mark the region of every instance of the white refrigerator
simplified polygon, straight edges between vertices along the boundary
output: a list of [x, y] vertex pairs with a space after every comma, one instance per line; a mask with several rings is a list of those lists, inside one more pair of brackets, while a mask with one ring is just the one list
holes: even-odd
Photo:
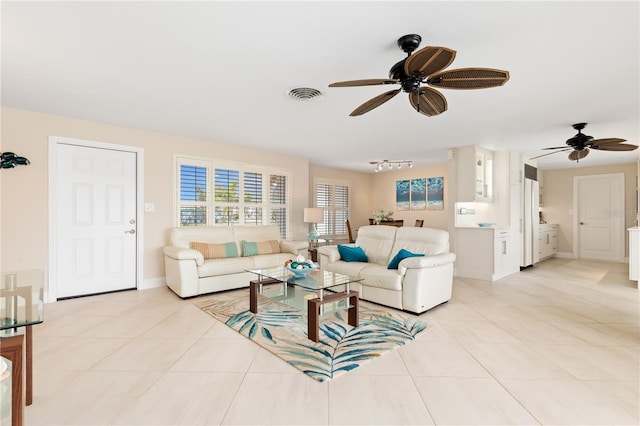
[[522, 238], [523, 244], [522, 257], [520, 265], [522, 269], [532, 266], [539, 261], [539, 181], [525, 177], [524, 181], [522, 218], [523, 222], [522, 230], [523, 234]]

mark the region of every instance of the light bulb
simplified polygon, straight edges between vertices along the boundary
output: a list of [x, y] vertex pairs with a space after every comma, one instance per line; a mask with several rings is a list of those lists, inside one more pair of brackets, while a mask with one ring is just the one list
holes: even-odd
[[398, 169], [402, 169], [402, 163], [398, 163]]
[[413, 166], [411, 162], [410, 162], [408, 166], [410, 168], [414, 167]]

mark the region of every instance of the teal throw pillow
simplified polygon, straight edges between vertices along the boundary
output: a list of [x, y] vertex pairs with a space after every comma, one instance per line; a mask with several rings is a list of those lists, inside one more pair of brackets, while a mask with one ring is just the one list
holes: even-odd
[[400, 250], [396, 255], [391, 261], [388, 266], [387, 269], [398, 269], [399, 264], [403, 259], [413, 257], [418, 257], [425, 256], [424, 254], [420, 254], [409, 252], [410, 251], [404, 249], [400, 249]]
[[361, 247], [357, 246], [353, 247], [342, 245], [338, 245], [338, 249], [342, 260], [349, 262], [367, 262], [368, 258], [366, 254]]
[[242, 249], [242, 256], [245, 257], [255, 256], [259, 254], [258, 244], [255, 242], [248, 242], [243, 240], [241, 241]]

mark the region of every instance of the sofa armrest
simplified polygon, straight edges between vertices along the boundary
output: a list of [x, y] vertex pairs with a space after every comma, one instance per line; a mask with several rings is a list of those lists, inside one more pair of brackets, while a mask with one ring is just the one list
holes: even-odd
[[405, 275], [407, 269], [432, 268], [437, 267], [455, 262], [456, 256], [454, 253], [444, 253], [432, 256], [412, 257], [403, 259], [398, 266], [398, 273], [401, 275]]
[[[318, 247], [318, 252], [321, 266], [325, 262], [330, 263], [335, 262], [341, 259], [341, 257], [337, 247], [337, 245], [329, 245], [323, 246]], [[344, 244], [350, 246], [354, 246], [354, 244]]]
[[309, 245], [308, 241], [305, 240], [287, 241], [284, 240], [280, 242], [280, 247], [282, 252], [295, 254], [296, 255], [300, 254], [308, 249]]
[[163, 249], [164, 254], [169, 257], [173, 259], [180, 260], [194, 260], [198, 266], [204, 265], [204, 257], [202, 253], [197, 250], [184, 248], [180, 247], [170, 246], [165, 246]]

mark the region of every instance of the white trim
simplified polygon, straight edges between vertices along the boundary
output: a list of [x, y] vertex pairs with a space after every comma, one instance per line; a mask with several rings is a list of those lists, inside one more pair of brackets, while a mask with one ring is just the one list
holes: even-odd
[[165, 277], [162, 277], [158, 278], [146, 279], [142, 281], [142, 285], [137, 289], [141, 290], [147, 290], [153, 288], [157, 288], [164, 287], [166, 286], [166, 282]]
[[[577, 176], [573, 176], [573, 218], [572, 222], [573, 230], [573, 258], [579, 259], [579, 214], [578, 183], [585, 180], [597, 178], [608, 178], [614, 180], [614, 183], [618, 185], [620, 190], [619, 204], [615, 209], [620, 211], [624, 211], [625, 205], [625, 177], [624, 173], [612, 173], [610, 174], [604, 174]], [[609, 261], [616, 262], [623, 262], [625, 249], [625, 221], [622, 219], [618, 219], [618, 234], [620, 242], [618, 247], [614, 247], [616, 258]]]
[[49, 206], [49, 258], [48, 291], [43, 295], [46, 303], [57, 302], [57, 284], [56, 280], [57, 272], [56, 266], [57, 262], [57, 237], [56, 232], [57, 217], [56, 213], [57, 201], [56, 195], [57, 169], [56, 160], [58, 145], [63, 144], [136, 153], [136, 221], [137, 225], [136, 240], [136, 288], [141, 291], [143, 282], [144, 222], [144, 148], [79, 139], [49, 135], [49, 192], [48, 196]]

